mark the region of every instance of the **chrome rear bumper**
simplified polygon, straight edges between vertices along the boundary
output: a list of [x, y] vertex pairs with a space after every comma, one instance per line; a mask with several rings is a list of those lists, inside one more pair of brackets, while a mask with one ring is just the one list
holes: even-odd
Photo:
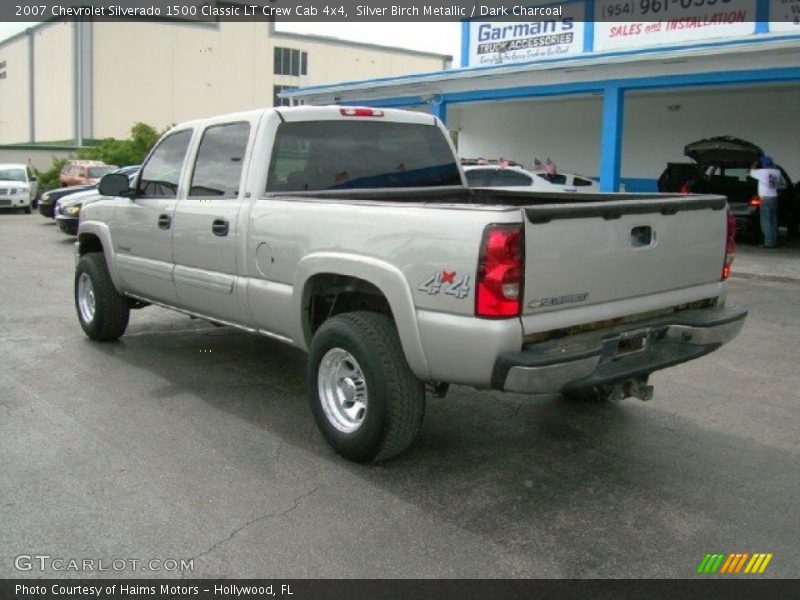
[[748, 311], [732, 308], [709, 308], [686, 311], [622, 326], [529, 345], [519, 352], [508, 352], [500, 355], [495, 364], [492, 377], [492, 387], [503, 391], [532, 394], [556, 393], [642, 377], [658, 370], [700, 357], [717, 349], [735, 337], [743, 326]]

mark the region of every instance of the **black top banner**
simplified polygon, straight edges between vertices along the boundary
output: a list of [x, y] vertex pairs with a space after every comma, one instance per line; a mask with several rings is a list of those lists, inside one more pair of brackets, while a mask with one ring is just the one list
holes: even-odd
[[581, 22], [652, 22], [673, 19], [694, 19], [698, 14], [703, 14], [703, 22], [753, 22], [757, 20], [795, 23], [800, 30], [800, 0], [564, 0], [560, 2], [551, 0], [333, 0], [226, 0], [4, 0], [0, 5], [0, 21], [16, 22], [83, 19], [92, 20], [176, 20], [212, 23], [220, 21], [353, 22], [453, 21], [480, 20], [521, 22], [557, 20], [577, 13]]

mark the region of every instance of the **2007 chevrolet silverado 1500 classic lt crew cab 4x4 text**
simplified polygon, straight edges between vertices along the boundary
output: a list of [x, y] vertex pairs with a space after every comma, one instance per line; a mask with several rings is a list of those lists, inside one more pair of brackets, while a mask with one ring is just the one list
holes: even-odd
[[153, 303], [284, 341], [308, 352], [307, 378], [314, 418], [334, 450], [354, 461], [384, 460], [406, 450], [421, 429], [426, 389], [441, 395], [452, 383], [519, 393], [648, 398], [653, 390], [646, 382], [651, 372], [705, 355], [736, 336], [747, 312], [724, 307], [725, 283], [733, 256], [733, 226], [723, 197], [616, 194], [555, 194], [468, 189], [445, 127], [434, 117], [423, 113], [333, 106], [267, 109], [196, 121], [173, 127], [153, 148], [132, 187], [126, 176], [106, 175], [98, 191], [109, 197], [83, 208], [76, 251], [75, 300], [81, 327], [94, 340], [115, 340], [124, 334], [131, 309]]

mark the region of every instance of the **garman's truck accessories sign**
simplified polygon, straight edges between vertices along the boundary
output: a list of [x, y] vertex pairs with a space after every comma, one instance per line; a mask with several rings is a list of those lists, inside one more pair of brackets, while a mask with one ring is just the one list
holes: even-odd
[[544, 58], [576, 55], [582, 53], [584, 40], [585, 13], [582, 4], [578, 10], [574, 5], [566, 4], [558, 10], [561, 14], [543, 19], [519, 22], [499, 21], [475, 21], [470, 24], [470, 66], [495, 65], [535, 60]]

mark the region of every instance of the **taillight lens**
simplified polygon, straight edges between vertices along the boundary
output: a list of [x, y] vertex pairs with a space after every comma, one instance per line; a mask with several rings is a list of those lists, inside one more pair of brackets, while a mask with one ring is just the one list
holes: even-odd
[[735, 219], [729, 210], [727, 216], [727, 229], [725, 253], [724, 263], [723, 265], [721, 279], [725, 280], [730, 276], [731, 270], [735, 255], [735, 240], [736, 226]]
[[483, 235], [477, 275], [476, 315], [480, 317], [497, 318], [518, 316], [520, 314], [523, 276], [523, 238], [521, 225], [492, 224], [486, 228]]
[[752, 207], [760, 207], [762, 202], [760, 197], [758, 196], [754, 196], [749, 200], [749, 205]]
[[384, 117], [384, 111], [376, 109], [361, 107], [356, 107], [350, 108], [347, 107], [339, 109], [342, 116], [361, 117]]

